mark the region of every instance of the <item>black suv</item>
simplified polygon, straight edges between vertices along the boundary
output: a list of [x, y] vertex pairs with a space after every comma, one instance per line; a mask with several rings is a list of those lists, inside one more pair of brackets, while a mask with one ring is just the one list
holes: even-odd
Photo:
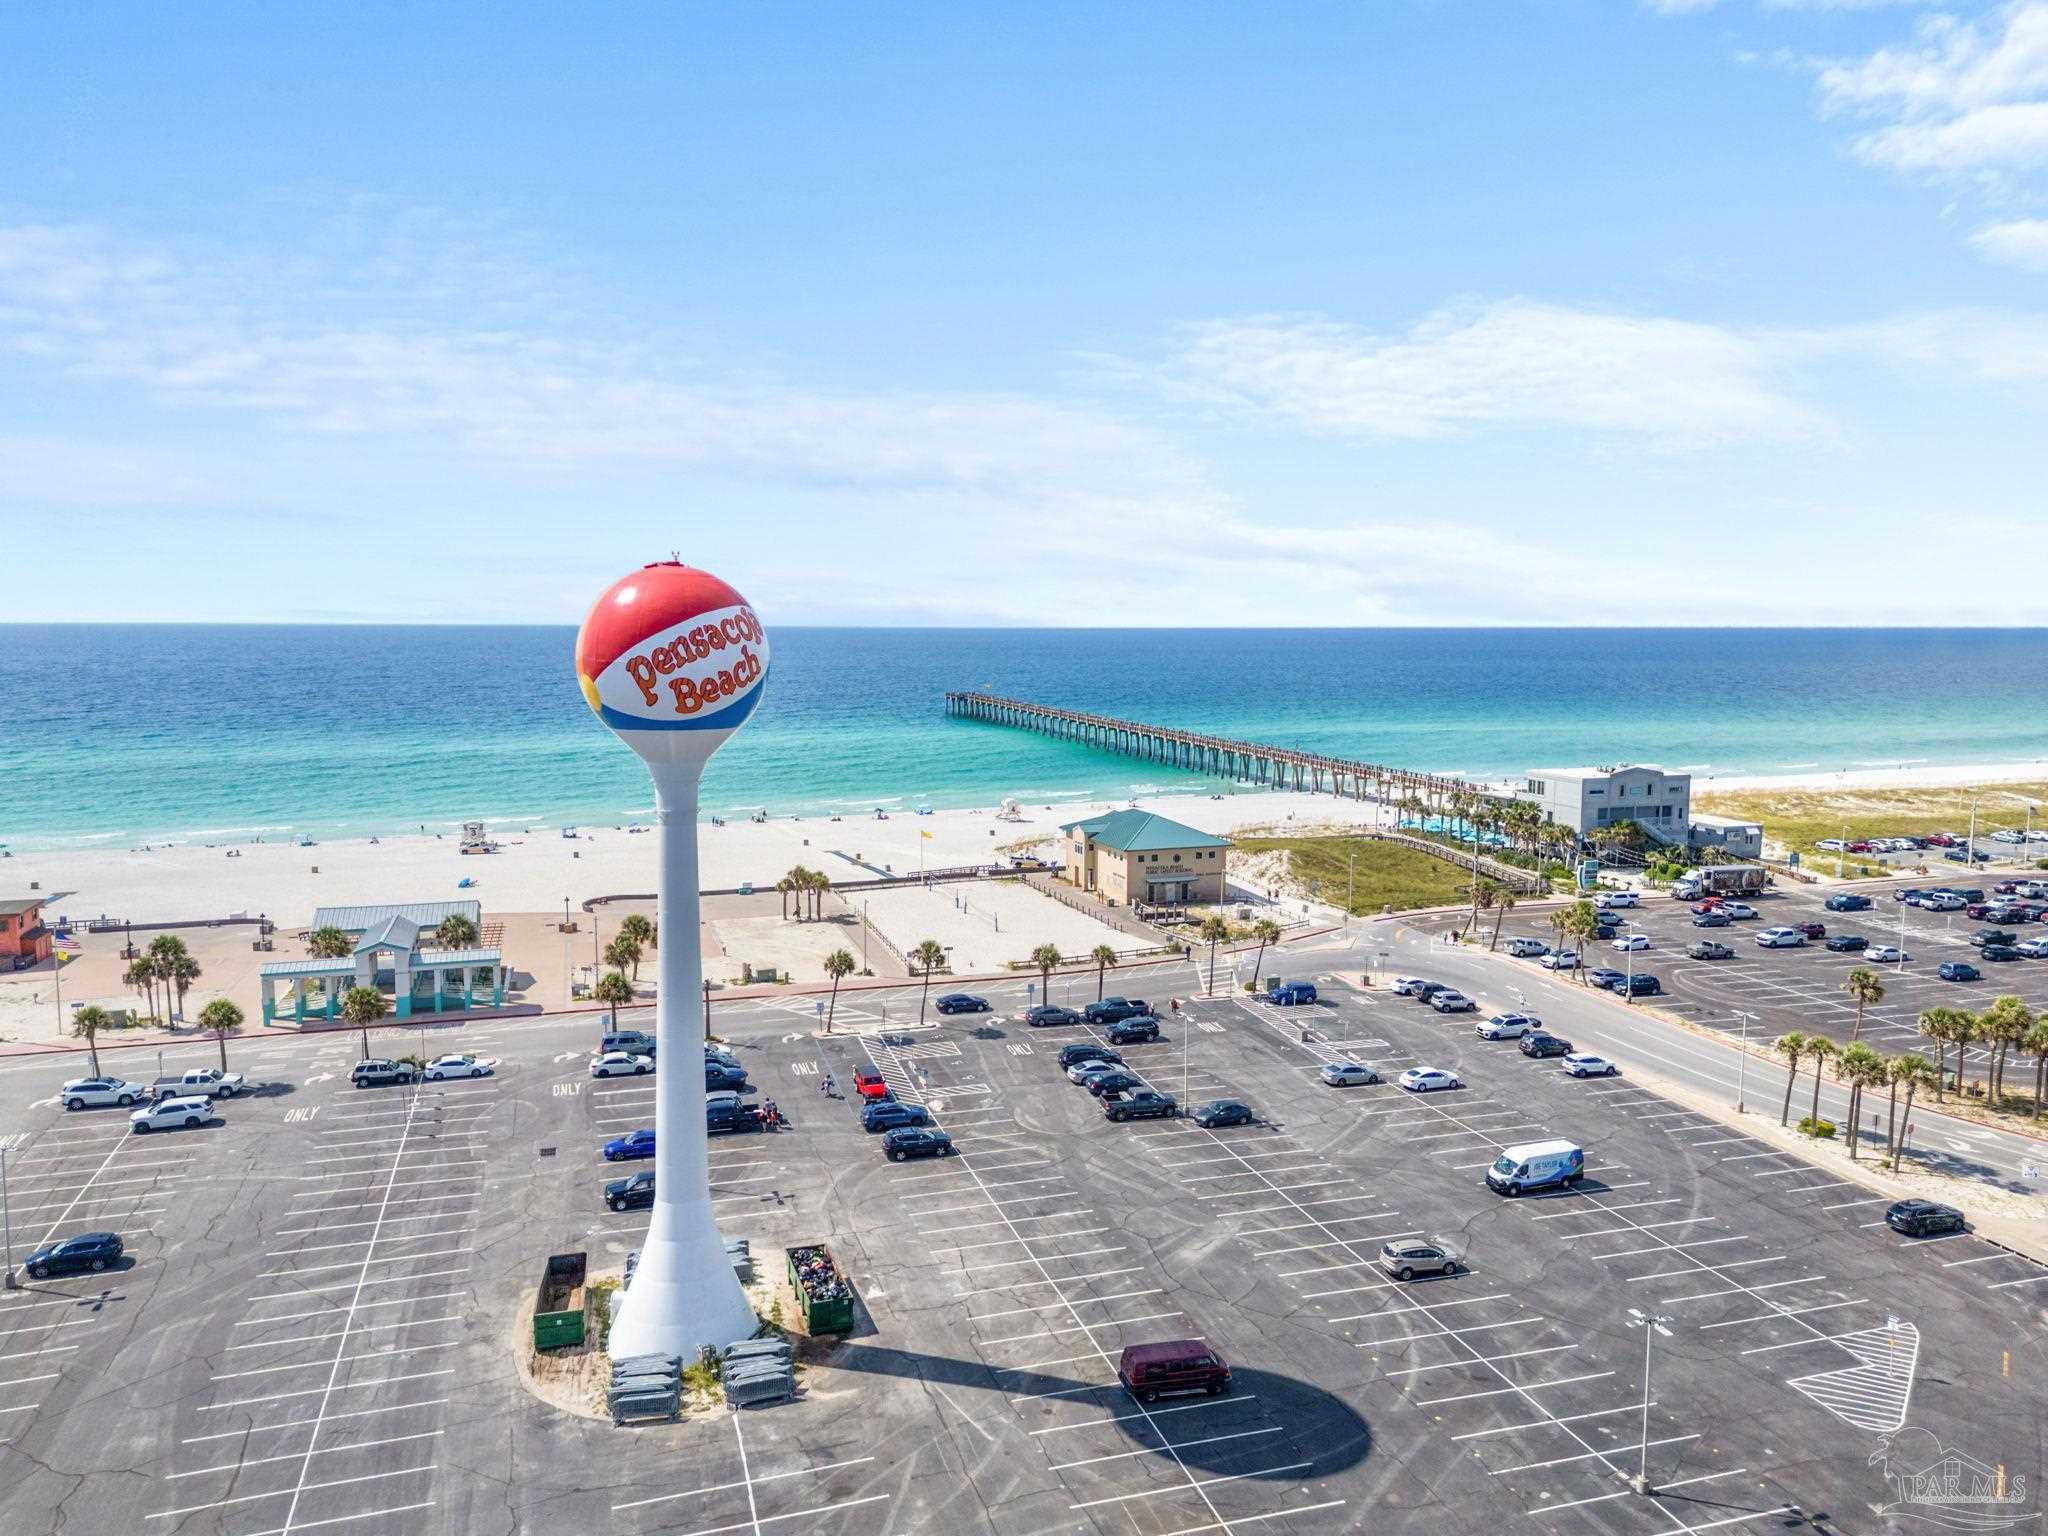
[[1071, 1026], [1083, 1023], [1083, 1016], [1075, 1010], [1055, 1005], [1046, 1004], [1034, 1007], [1026, 1012], [1025, 1021], [1033, 1027]]
[[641, 1171], [624, 1178], [608, 1181], [604, 1187], [605, 1200], [610, 1209], [616, 1212], [653, 1205], [656, 1184], [654, 1171]]
[[1962, 1212], [1952, 1207], [1923, 1199], [1914, 1198], [1899, 1201], [1888, 1207], [1885, 1217], [1886, 1224], [1894, 1230], [1910, 1236], [1920, 1236], [1966, 1230], [1966, 1221]]
[[42, 1279], [58, 1274], [103, 1271], [120, 1259], [123, 1251], [122, 1239], [113, 1232], [96, 1232], [83, 1234], [37, 1248], [28, 1255], [24, 1267], [30, 1278]]
[[953, 1155], [955, 1149], [950, 1138], [945, 1132], [929, 1127], [901, 1127], [890, 1131], [884, 1136], [882, 1145], [889, 1159], [896, 1162], [916, 1157]]
[[1107, 1040], [1113, 1045], [1152, 1042], [1158, 1040], [1160, 1033], [1160, 1022], [1156, 1017], [1146, 1014], [1120, 1020], [1108, 1026], [1105, 1032]]
[[1149, 1013], [1149, 1007], [1143, 1000], [1109, 997], [1087, 1005], [1083, 1011], [1087, 1022], [1101, 1024], [1111, 1023]]
[[1854, 953], [1867, 949], [1869, 941], [1862, 936], [1849, 934], [1835, 934], [1825, 939], [1825, 947], [1828, 951]]
[[411, 1065], [387, 1059], [367, 1059], [357, 1063], [350, 1071], [350, 1079], [358, 1089], [376, 1085], [412, 1083], [416, 1074]]
[[1121, 1064], [1123, 1059], [1118, 1053], [1104, 1046], [1092, 1042], [1068, 1044], [1061, 1049], [1057, 1060], [1062, 1071], [1084, 1061], [1102, 1061]]
[[706, 1058], [704, 1065], [704, 1087], [707, 1092], [739, 1090], [747, 1085], [747, 1074], [745, 1068]]
[[1618, 994], [1628, 996], [1644, 996], [1657, 995], [1662, 991], [1659, 978], [1651, 973], [1637, 972], [1626, 976], [1611, 988]]
[[1523, 1054], [1535, 1058], [1544, 1058], [1569, 1054], [1575, 1049], [1570, 1042], [1550, 1034], [1541, 1032], [1533, 1032], [1523, 1036], [1518, 1045]]
[[1105, 1099], [1128, 1090], [1143, 1087], [1143, 1080], [1134, 1073], [1119, 1069], [1096, 1074], [1083, 1085], [1095, 1097]]
[[1872, 904], [1869, 898], [1860, 894], [1838, 893], [1825, 898], [1824, 905], [1826, 909], [1839, 912], [1862, 911], [1871, 909]]
[[1178, 1113], [1177, 1101], [1171, 1096], [1141, 1087], [1114, 1098], [1104, 1097], [1104, 1111], [1107, 1119], [1116, 1122], [1142, 1118], [1172, 1117]]

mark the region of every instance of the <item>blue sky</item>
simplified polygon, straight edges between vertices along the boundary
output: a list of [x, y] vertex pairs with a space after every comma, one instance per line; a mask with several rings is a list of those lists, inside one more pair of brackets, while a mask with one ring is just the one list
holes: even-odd
[[0, 618], [571, 621], [621, 568], [674, 551], [724, 574], [781, 623], [2029, 623], [2044, 609], [2028, 572], [2048, 452], [2048, 0], [1976, 8], [1781, 0], [1603, 4], [631, 6], [38, 7], [0, 21], [0, 500], [11, 569]]

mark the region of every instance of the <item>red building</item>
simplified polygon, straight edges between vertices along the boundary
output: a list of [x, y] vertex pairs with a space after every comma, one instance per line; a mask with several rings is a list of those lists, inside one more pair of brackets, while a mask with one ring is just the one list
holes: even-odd
[[43, 898], [0, 899], [0, 969], [22, 969], [50, 959], [53, 953], [53, 937], [41, 918]]

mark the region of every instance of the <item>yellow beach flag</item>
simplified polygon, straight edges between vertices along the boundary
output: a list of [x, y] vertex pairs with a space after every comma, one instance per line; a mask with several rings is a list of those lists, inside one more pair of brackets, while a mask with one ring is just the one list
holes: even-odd
[[928, 840], [932, 838], [933, 834], [927, 830], [920, 830], [919, 835], [921, 839]]

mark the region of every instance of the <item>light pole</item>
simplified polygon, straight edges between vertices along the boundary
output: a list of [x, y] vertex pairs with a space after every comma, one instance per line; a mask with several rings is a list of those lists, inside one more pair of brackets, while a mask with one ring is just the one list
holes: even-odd
[[11, 1212], [7, 1195], [6, 1148], [0, 1146], [0, 1246], [4, 1246], [4, 1287], [9, 1290], [17, 1289], [17, 1280], [12, 1256], [11, 1239]]
[[869, 968], [868, 949], [868, 934], [869, 930], [868, 909], [868, 899], [864, 898], [862, 902], [862, 963], [864, 971]]
[[1848, 839], [1848, 826], [1845, 822], [1842, 828], [1841, 846], [1838, 850], [1837, 871], [1838, 881], [1844, 877], [1844, 863], [1847, 850]]
[[564, 916], [562, 926], [562, 943], [564, 959], [565, 1008], [574, 1002], [573, 970], [569, 932], [570, 916], [570, 897], [564, 896]]
[[1630, 1482], [1631, 1489], [1640, 1494], [1649, 1494], [1654, 1490], [1647, 1477], [1647, 1462], [1651, 1369], [1651, 1347], [1653, 1335], [1672, 1337], [1671, 1331], [1663, 1325], [1671, 1321], [1669, 1317], [1630, 1307], [1628, 1314], [1630, 1327], [1643, 1329], [1645, 1341], [1639, 1472]]
[[1737, 1108], [1738, 1114], [1745, 1113], [1745, 1094], [1748, 1027], [1757, 1015], [1739, 1010], [1735, 1010], [1736, 1016], [1742, 1020], [1741, 1051], [1738, 1062], [1738, 1097]]
[[1635, 951], [1634, 940], [1640, 933], [1633, 920], [1628, 920], [1627, 976], [1625, 1000], [1632, 1007], [1635, 995], [1633, 987], [1633, 955]]

